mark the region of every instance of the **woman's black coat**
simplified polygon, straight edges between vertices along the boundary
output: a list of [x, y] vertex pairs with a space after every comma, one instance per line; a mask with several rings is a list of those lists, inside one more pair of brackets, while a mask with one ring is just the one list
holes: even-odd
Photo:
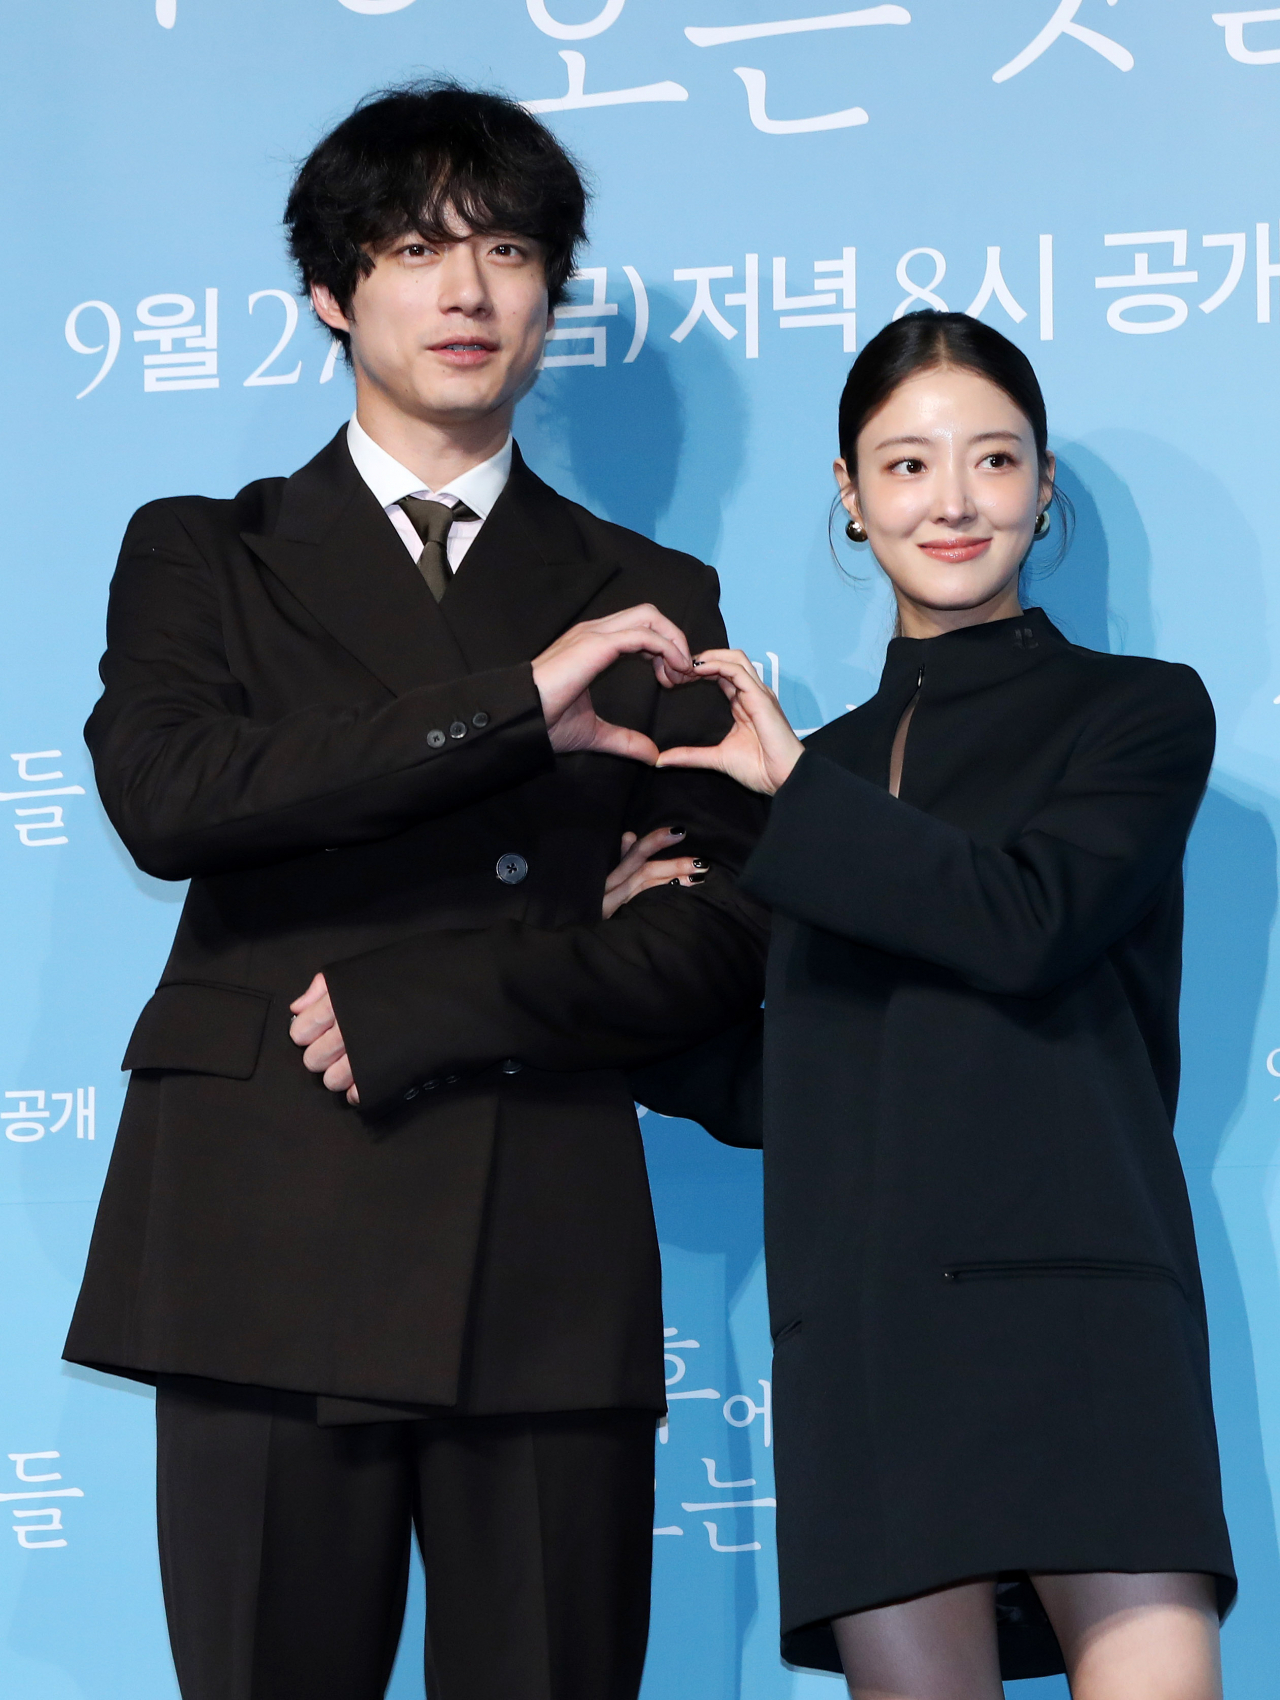
[[[775, 911], [764, 1029], [766, 1243], [774, 1339], [783, 1650], [793, 1662], [838, 1668], [828, 1619], [975, 1576], [1050, 1571], [1197, 1571], [1216, 1574], [1224, 1605], [1235, 1587], [1221, 1507], [1203, 1304], [1193, 1229], [1172, 1127], [1178, 1084], [1182, 852], [1212, 762], [1214, 715], [1200, 679], [1189, 667], [1082, 650], [1037, 611], [927, 640], [894, 639], [877, 695], [810, 738], [741, 882]], [[998, 1594], [1006, 1676], [1062, 1669], [1052, 1634], [1024, 1583]], [[894, 730], [916, 692], [898, 800], [886, 788]]]

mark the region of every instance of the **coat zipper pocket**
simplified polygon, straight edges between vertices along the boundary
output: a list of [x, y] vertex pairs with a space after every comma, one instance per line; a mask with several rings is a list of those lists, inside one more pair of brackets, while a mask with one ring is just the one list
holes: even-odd
[[1008, 1260], [952, 1265], [943, 1270], [943, 1280], [954, 1283], [984, 1280], [1054, 1278], [1129, 1279], [1163, 1281], [1173, 1285], [1186, 1296], [1182, 1282], [1172, 1270], [1164, 1266], [1133, 1261], [1090, 1259], [1045, 1259], [1041, 1260]]

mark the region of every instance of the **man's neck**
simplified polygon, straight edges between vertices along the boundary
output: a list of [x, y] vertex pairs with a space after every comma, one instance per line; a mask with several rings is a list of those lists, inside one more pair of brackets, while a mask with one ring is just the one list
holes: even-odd
[[356, 417], [362, 429], [386, 453], [421, 479], [424, 489], [437, 490], [489, 459], [504, 447], [511, 430], [513, 407], [511, 403], [480, 419], [442, 424], [407, 415], [379, 394], [357, 384]]

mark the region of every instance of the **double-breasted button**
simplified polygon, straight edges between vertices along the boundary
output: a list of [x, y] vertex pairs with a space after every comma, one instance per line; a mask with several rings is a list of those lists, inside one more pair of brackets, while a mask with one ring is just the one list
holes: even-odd
[[510, 852], [502, 855], [497, 861], [495, 871], [498, 879], [504, 884], [513, 885], [523, 882], [528, 872], [528, 863], [520, 853]]
[[468, 729], [464, 721], [456, 720], [448, 728], [450, 738], [457, 740], [464, 738], [467, 734]]
[[419, 1093], [419, 1088], [415, 1086], [408, 1089], [403, 1095], [404, 1101], [409, 1102], [416, 1098]]
[[500, 1068], [501, 1074], [509, 1076], [514, 1075], [520, 1072], [524, 1066], [522, 1062], [513, 1058], [508, 1058], [501, 1063]]
[[482, 730], [486, 728], [490, 722], [490, 717], [485, 711], [481, 710], [475, 713], [472, 717], [472, 726], [478, 730]]
[[426, 741], [429, 747], [437, 749], [445, 745], [446, 741], [446, 735], [441, 729], [433, 729], [427, 733]]

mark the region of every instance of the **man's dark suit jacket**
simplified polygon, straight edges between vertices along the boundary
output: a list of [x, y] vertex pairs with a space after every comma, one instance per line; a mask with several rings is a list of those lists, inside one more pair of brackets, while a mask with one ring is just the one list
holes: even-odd
[[[254, 482], [232, 500], [181, 498], [146, 505], [131, 522], [112, 586], [102, 695], [85, 730], [107, 814], [142, 870], [191, 882], [171, 956], [123, 1059], [132, 1078], [66, 1351], [68, 1359], [144, 1379], [171, 1372], [319, 1394], [335, 1421], [403, 1404], [491, 1412], [663, 1406], [659, 1262], [643, 1155], [627, 1074], [738, 1021], [761, 1001], [765, 922], [733, 883], [763, 823], [759, 802], [722, 776], [650, 768], [615, 757], [553, 754], [529, 663], [571, 624], [651, 601], [684, 629], [694, 650], [725, 642], [712, 569], [598, 518], [549, 489], [515, 455], [510, 480], [438, 606], [338, 437], [294, 477]], [[725, 699], [711, 684], [662, 691], [644, 658], [618, 661], [591, 689], [602, 716], [648, 732], [660, 746], [718, 741], [730, 723]], [[604, 923], [600, 897], [624, 829], [685, 825], [687, 850], [713, 864], [702, 887], [649, 891]], [[362, 1100], [357, 1110], [307, 1072], [290, 1037], [288, 1003], [324, 969]]]

